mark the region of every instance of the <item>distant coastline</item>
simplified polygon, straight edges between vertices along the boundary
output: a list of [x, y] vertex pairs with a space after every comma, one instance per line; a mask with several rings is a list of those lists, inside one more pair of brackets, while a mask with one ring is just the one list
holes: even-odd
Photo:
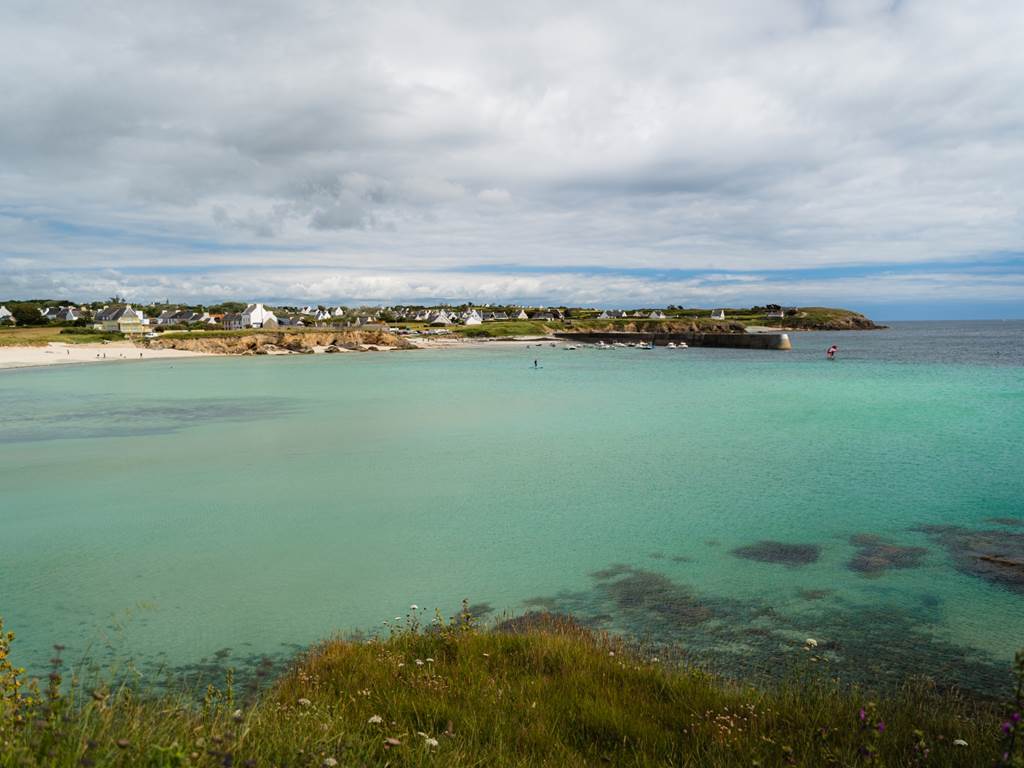
[[770, 305], [743, 309], [700, 309], [671, 306], [664, 309], [602, 310], [590, 308], [544, 308], [476, 306], [396, 307], [373, 308], [285, 307], [231, 303], [208, 307], [153, 305], [136, 308], [128, 303], [81, 305], [49, 300], [32, 302], [8, 302], [0, 307], [0, 368], [111, 361], [146, 360], [208, 355], [277, 355], [389, 351], [438, 348], [493, 341], [511, 342], [562, 341], [589, 343], [612, 338], [662, 344], [677, 340], [705, 346], [789, 349], [788, 332], [811, 330], [872, 330], [884, 328], [863, 315], [846, 309]]

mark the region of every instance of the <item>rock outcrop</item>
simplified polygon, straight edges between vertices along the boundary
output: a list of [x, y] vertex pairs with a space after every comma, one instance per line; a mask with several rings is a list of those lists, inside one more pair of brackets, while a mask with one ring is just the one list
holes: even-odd
[[173, 334], [151, 341], [149, 346], [156, 349], [175, 349], [218, 354], [236, 355], [257, 354], [307, 354], [326, 351], [339, 352], [344, 350], [357, 351], [396, 349], [410, 349], [415, 348], [403, 338], [382, 330], [296, 331], [254, 331], [248, 333], [202, 332], [186, 335]]

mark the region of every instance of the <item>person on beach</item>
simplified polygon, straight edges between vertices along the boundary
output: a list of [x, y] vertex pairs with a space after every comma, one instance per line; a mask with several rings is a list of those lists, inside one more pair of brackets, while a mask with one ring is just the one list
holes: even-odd
[[536, 358], [534, 361], [534, 368], [538, 368], [538, 361]]
[[834, 344], [828, 348], [826, 354], [828, 360], [834, 360], [836, 354], [838, 350], [838, 346]]

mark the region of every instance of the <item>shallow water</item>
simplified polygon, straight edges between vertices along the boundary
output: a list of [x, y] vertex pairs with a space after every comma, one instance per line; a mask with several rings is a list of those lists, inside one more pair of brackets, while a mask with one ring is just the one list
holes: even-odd
[[[415, 604], [451, 615], [462, 598], [515, 613], [538, 606], [573, 612], [594, 624], [659, 643], [681, 642], [692, 659], [728, 672], [781, 674], [800, 656], [804, 637], [818, 638], [822, 669], [845, 678], [882, 684], [920, 671], [979, 690], [1001, 682], [1014, 649], [1024, 644], [1024, 588], [972, 571], [949, 545], [971, 538], [914, 529], [941, 524], [1001, 533], [987, 538], [1024, 557], [1023, 517], [1024, 323], [902, 324], [881, 333], [794, 334], [793, 353], [706, 349], [648, 351], [501, 347], [406, 353], [146, 362], [13, 371], [0, 373], [0, 614], [18, 634], [16, 657], [38, 671], [55, 643], [67, 645], [66, 657], [187, 668], [230, 647], [225, 664], [284, 654], [337, 630], [374, 630]], [[836, 341], [840, 360], [824, 361], [824, 348]]]

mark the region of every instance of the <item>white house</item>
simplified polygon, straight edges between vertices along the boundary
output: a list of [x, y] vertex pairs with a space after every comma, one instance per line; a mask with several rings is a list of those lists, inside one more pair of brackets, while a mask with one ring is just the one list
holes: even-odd
[[7, 306], [0, 305], [0, 324], [9, 323], [14, 323], [13, 314], [5, 307]]
[[663, 311], [658, 310], [654, 310], [648, 315], [649, 319], [662, 320], [666, 318], [666, 316]]
[[528, 314], [526, 313], [525, 309], [521, 309], [515, 316], [515, 320], [528, 320], [529, 318]]
[[343, 317], [345, 313], [345, 309], [340, 306], [333, 309], [332, 313], [334, 317]]
[[249, 304], [241, 314], [242, 327], [261, 328], [269, 326], [276, 327], [277, 323], [276, 316], [271, 312], [265, 308], [263, 304]]
[[478, 325], [482, 324], [483, 320], [482, 316], [474, 309], [472, 309], [465, 314], [462, 321], [464, 325]]
[[720, 308], [718, 309], [714, 309], [711, 314], [711, 319], [718, 320], [725, 320], [725, 309]]
[[432, 326], [446, 326], [452, 324], [452, 320], [446, 311], [442, 310], [431, 317], [428, 323]]

